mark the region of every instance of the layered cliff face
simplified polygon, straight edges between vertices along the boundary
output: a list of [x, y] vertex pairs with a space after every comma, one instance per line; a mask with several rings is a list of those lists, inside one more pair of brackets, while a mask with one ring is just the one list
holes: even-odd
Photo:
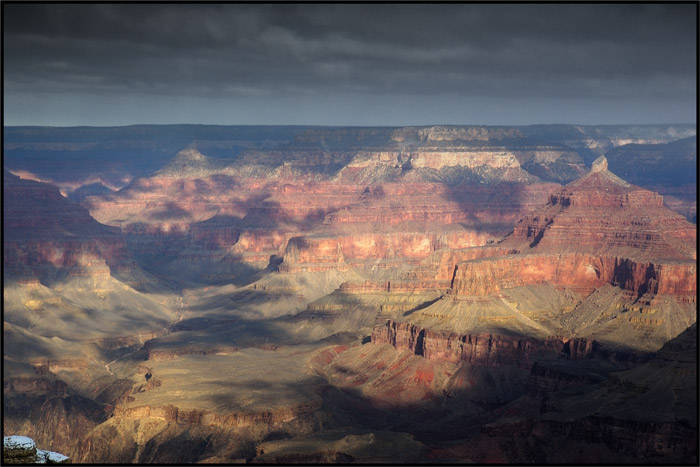
[[[680, 216], [665, 208], [659, 195], [631, 185], [608, 171], [606, 158], [598, 158], [590, 173], [553, 194], [544, 208], [536, 210], [517, 223], [512, 233], [491, 247], [458, 250], [433, 256], [418, 275], [445, 279], [451, 269], [450, 286], [444, 298], [408, 316], [388, 316], [400, 328], [408, 326], [424, 339], [430, 336], [437, 344], [441, 358], [470, 360], [471, 351], [464, 351], [457, 336], [492, 335], [488, 342], [508, 333], [546, 340], [549, 336], [582, 337], [603, 345], [634, 350], [656, 350], [668, 339], [692, 324], [696, 298], [695, 227]], [[373, 337], [420, 354], [424, 351], [404, 339], [394, 343], [379, 326]], [[511, 355], [512, 364], [522, 357]], [[512, 345], [519, 349], [520, 342], [517, 338]]]
[[527, 185], [510, 183], [479, 187], [464, 185], [451, 188], [437, 184], [415, 183], [392, 183], [367, 188], [359, 201], [325, 216], [323, 223], [310, 234], [290, 239], [285, 250], [283, 267], [289, 270], [342, 267], [361, 267], [369, 261], [395, 259], [410, 265], [427, 258], [438, 250], [466, 248], [491, 243], [500, 237], [519, 214], [545, 199], [552, 185], [545, 184]]
[[[34, 340], [37, 351], [22, 351], [14, 346], [6, 350], [6, 355], [18, 356], [23, 361], [45, 351], [45, 360], [68, 358], [71, 353], [89, 360], [82, 347], [101, 339], [146, 334], [161, 329], [170, 319], [166, 304], [169, 300], [165, 297], [150, 297], [134, 288], [136, 283], [147, 284], [154, 282], [135, 265], [125, 239], [118, 229], [103, 225], [94, 220], [84, 208], [66, 199], [51, 185], [21, 179], [6, 173], [4, 187], [4, 234], [3, 243], [5, 284], [3, 294], [6, 323], [16, 326], [6, 337], [25, 344]], [[69, 342], [80, 342], [71, 352]], [[47, 349], [56, 349], [57, 358]], [[46, 336], [49, 342], [38, 344]]]
[[549, 150], [535, 147], [532, 151], [513, 150], [503, 147], [475, 146], [440, 146], [440, 142], [433, 142], [432, 146], [423, 145], [420, 149], [393, 151], [370, 152], [366, 151], [360, 152], [342, 169], [338, 173], [337, 178], [345, 182], [367, 183], [384, 179], [395, 179], [405, 176], [415, 180], [428, 179], [440, 179], [447, 182], [450, 178], [463, 177], [480, 178], [491, 181], [497, 180], [511, 182], [529, 182], [537, 180], [537, 176], [525, 170], [524, 166], [539, 163], [549, 163], [569, 158], [573, 159], [578, 165], [574, 170], [574, 176], [583, 171], [583, 163], [577, 154], [563, 150]]
[[[229, 460], [255, 457], [254, 446], [271, 433], [300, 435], [317, 431], [324, 418], [320, 413], [322, 401], [318, 393], [319, 379], [305, 371], [305, 358], [299, 358], [300, 353], [306, 353], [303, 348], [277, 347], [266, 349], [223, 349], [211, 355], [180, 355], [168, 360], [148, 359], [130, 377], [131, 387], [122, 400], [114, 409], [111, 418], [94, 429], [77, 444], [77, 459], [88, 462], [107, 460], [114, 462], [165, 462], [177, 460], [193, 462], [215, 455]], [[186, 440], [191, 444], [172, 448], [169, 454], [164, 446], [176, 439]], [[259, 371], [263, 361], [268, 371]]]
[[31, 377], [6, 379], [4, 390], [4, 415], [3, 432], [8, 433], [20, 433], [32, 437], [43, 447], [63, 453], [74, 459], [76, 454], [75, 443], [76, 439], [87, 435], [93, 428], [107, 419], [108, 414], [102, 405], [86, 397], [71, 392], [65, 384], [52, 379], [35, 375]]
[[64, 198], [54, 186], [20, 178], [4, 171], [3, 198], [3, 233], [4, 275], [9, 278], [29, 279], [33, 278], [54, 279], [64, 273], [81, 275], [92, 269], [106, 269], [105, 265], [116, 270], [127, 268], [129, 260], [125, 242], [118, 230], [98, 223], [91, 217], [86, 209]]
[[[530, 456], [537, 452], [543, 462], [563, 462], [572, 458], [572, 453], [561, 452], [561, 446], [598, 446], [597, 450], [610, 452], [597, 459], [617, 457], [619, 461], [638, 459], [648, 463], [693, 462], [697, 460], [697, 444], [693, 440], [697, 435], [697, 402], [696, 373], [697, 325], [696, 323], [666, 344], [647, 361], [627, 370], [605, 374], [589, 366], [578, 371], [558, 365], [541, 366], [532, 370], [533, 394], [514, 402], [503, 410], [501, 418], [488, 425], [483, 431], [483, 437], [498, 440], [497, 445], [511, 444], [514, 437], [524, 440], [533, 447]], [[539, 413], [522, 413], [533, 405], [539, 405]], [[566, 391], [570, 384], [586, 389], [582, 391]], [[519, 456], [527, 458], [527, 453], [523, 452]], [[547, 446], [558, 446], [558, 451]]]
[[[170, 235], [184, 236], [179, 261], [171, 262], [169, 269], [179, 269], [184, 262], [195, 262], [203, 268], [241, 261], [259, 272], [284, 257], [282, 269], [290, 271], [341, 269], [361, 266], [368, 261], [389, 261], [393, 258], [423, 259], [437, 250], [479, 246], [500, 238], [516, 220], [549, 198], [553, 213], [571, 199], [566, 192], [549, 196], [557, 185], [538, 183], [538, 177], [565, 182], [584, 173], [584, 158], [568, 148], [576, 138], [610, 138], [607, 134], [579, 127], [546, 143], [541, 129], [435, 127], [397, 130], [311, 130], [297, 136], [292, 144], [265, 152], [244, 152], [236, 162], [210, 158], [195, 149], [182, 150], [166, 167], [147, 178], [140, 178], [118, 192], [84, 199], [97, 220], [130, 232], [135, 244], [143, 243], [141, 250], [159, 249]], [[664, 243], [657, 239], [656, 224], [643, 227], [649, 218], [641, 211], [620, 228], [605, 227], [607, 206], [619, 204], [629, 210], [654, 205], [661, 215], [661, 198], [637, 189], [599, 195], [603, 170], [586, 182], [587, 190], [571, 184], [578, 197], [574, 205], [587, 211], [571, 218], [561, 212], [561, 226], [572, 225], [584, 215], [604, 219], [589, 232], [572, 229], [559, 240], [553, 232], [546, 241], [556, 248], [569, 237], [581, 236], [582, 251], [597, 250], [610, 245], [631, 244], [648, 249], [654, 258], [660, 250], [683, 249], [692, 234], [671, 215], [660, 221], [678, 237]], [[524, 219], [515, 229], [514, 238], [525, 236], [532, 243], [553, 217], [547, 214]], [[238, 274], [231, 266], [224, 266], [219, 275]]]
[[490, 295], [502, 289], [547, 282], [560, 287], [568, 287], [587, 294], [604, 283], [612, 284], [641, 296], [647, 293], [677, 296], [685, 300], [693, 301], [697, 291], [694, 278], [696, 274], [695, 226], [663, 206], [661, 196], [631, 185], [608, 171], [606, 158], [599, 158], [588, 175], [571, 183], [552, 196], [544, 208], [526, 216], [517, 223], [512, 234], [499, 243], [500, 247], [511, 249], [519, 254], [492, 260], [472, 261], [459, 265], [455, 270], [453, 289], [455, 295]]
[[695, 259], [695, 248], [696, 228], [683, 217], [664, 207], [661, 195], [629, 184], [609, 171], [604, 157], [596, 162], [588, 175], [567, 185], [560, 191], [552, 195], [545, 208], [525, 217], [516, 225], [512, 237], [505, 243], [525, 245], [538, 251], [574, 251], [598, 254], [620, 252], [632, 258], [653, 258], [658, 260]]
[[[335, 346], [317, 354], [312, 361], [313, 366], [347, 394], [355, 394], [355, 418], [372, 417], [372, 406], [391, 412], [395, 426], [417, 434], [417, 438], [425, 443], [432, 459], [470, 460], [476, 462], [573, 462], [613, 460], [620, 462], [661, 462], [665, 459], [695, 459], [698, 450], [693, 444], [696, 431], [694, 385], [695, 372], [690, 370], [691, 352], [671, 344], [656, 354], [621, 360], [625, 355], [605, 355], [601, 348], [581, 340], [572, 341], [555, 352], [545, 348], [530, 354], [535, 364], [517, 368], [507, 359], [496, 358], [486, 367], [479, 361], [432, 359], [385, 344], [374, 343], [352, 348]], [[503, 339], [494, 338], [491, 356], [503, 355]], [[654, 410], [649, 411], [639, 406], [642, 400], [655, 400]], [[667, 369], [663, 379], [648, 379], [664, 365]], [[673, 341], [689, 341], [686, 332]], [[421, 417], [409, 418], [408, 413], [422, 413]], [[668, 391], [678, 391], [678, 397], [669, 396]], [[670, 347], [676, 348], [672, 354], [666, 350]], [[673, 390], [666, 384], [673, 380]]]
[[5, 173], [3, 196], [4, 207], [3, 268], [4, 278], [3, 303], [4, 431], [24, 434], [37, 440], [39, 445], [68, 454], [75, 459], [75, 441], [106, 419], [116, 396], [110, 395], [116, 379], [109, 368], [108, 362], [159, 334], [174, 317], [171, 298], [164, 294], [154, 296], [135, 289], [129, 283], [151, 284], [155, 282], [135, 265], [126, 241], [118, 229], [101, 224], [91, 217], [86, 209], [62, 196], [56, 187]]
[[562, 288], [566, 287], [581, 293], [588, 294], [604, 284], [611, 284], [632, 292], [639, 297], [647, 293], [677, 296], [681, 300], [694, 302], [697, 291], [694, 279], [696, 275], [696, 263], [689, 261], [682, 261], [670, 263], [638, 262], [622, 257], [601, 256], [573, 253], [556, 255], [539, 253], [527, 255], [510, 255], [502, 258], [468, 262], [457, 265], [451, 291], [456, 296], [484, 296], [498, 293], [503, 289], [548, 283]]
[[695, 223], [697, 198], [696, 159], [697, 148], [695, 137], [689, 137], [670, 142], [658, 144], [632, 143], [616, 147], [606, 154], [610, 164], [611, 170], [632, 183], [663, 194], [666, 205], [675, 211], [685, 216], [689, 220]]
[[379, 325], [374, 328], [372, 335], [372, 343], [389, 344], [398, 349], [404, 349], [429, 360], [459, 362], [464, 361], [477, 366], [499, 366], [512, 365], [528, 369], [538, 354], [542, 354], [570, 359], [592, 358], [599, 347], [595, 342], [584, 339], [552, 337], [545, 340], [540, 340], [510, 335], [478, 334], [472, 335], [463, 335], [427, 329], [409, 323], [387, 320], [383, 326]]
[[[691, 125], [613, 126], [539, 125], [514, 127], [468, 126], [441, 126], [386, 128], [333, 128], [182, 125], [101, 128], [79, 128], [7, 127], [4, 144], [7, 168], [55, 185], [65, 193], [79, 200], [81, 187], [98, 186], [102, 190], [118, 190], [133, 180], [149, 176], [166, 165], [175, 153], [196, 141], [198, 151], [208, 156], [208, 171], [239, 160], [275, 167], [285, 161], [290, 168], [333, 174], [349, 163], [359, 152], [378, 153], [415, 153], [486, 152], [494, 161], [503, 153], [514, 155], [525, 172], [545, 180], [565, 183], [578, 177], [596, 156], [609, 154], [615, 171], [633, 183], [670, 195], [672, 190], [682, 185], [694, 187], [694, 165], [695, 151], [694, 144], [695, 127]], [[694, 194], [680, 197], [682, 210], [694, 209]], [[193, 166], [185, 161], [184, 166]]]
[[[275, 257], [283, 258], [283, 269], [287, 271], [315, 271], [362, 266], [369, 262], [392, 260], [415, 262], [442, 248], [466, 248], [492, 242], [506, 232], [509, 226], [526, 211], [542, 203], [556, 185], [538, 182], [531, 176], [511, 178], [502, 173], [483, 174], [471, 173], [466, 180], [481, 180], [482, 184], [474, 185], [459, 176], [450, 183], [411, 166], [407, 159], [398, 174], [388, 175], [401, 158], [401, 154], [362, 153], [333, 176], [297, 166], [304, 158], [295, 154], [290, 162], [275, 166], [273, 162], [246, 160], [231, 166], [212, 160], [195, 150], [187, 149], [179, 153], [169, 165], [149, 178], [138, 179], [118, 192], [85, 198], [84, 203], [99, 221], [123, 228], [147, 270], [157, 268], [148, 252], [161, 251], [156, 257], [180, 258], [168, 267], [175, 270], [186, 262], [208, 267], [215, 263], [244, 263], [259, 271], [275, 264]], [[492, 159], [491, 154], [456, 153], [446, 162], [451, 169], [471, 171], [478, 166], [497, 170], [513, 168]], [[378, 177], [365, 180], [349, 174], [356, 169], [367, 170]], [[179, 246], [167, 250], [167, 244]]]
[[406, 265], [417, 264], [420, 260], [426, 258], [436, 250], [453, 245], [468, 247], [485, 243], [493, 239], [493, 235], [485, 232], [478, 233], [473, 231], [456, 230], [443, 232], [364, 232], [353, 234], [338, 233], [334, 235], [294, 237], [290, 239], [285, 250], [282, 267], [286, 271], [311, 270], [323, 270], [354, 267], [362, 268], [367, 261], [389, 259], [397, 260]]

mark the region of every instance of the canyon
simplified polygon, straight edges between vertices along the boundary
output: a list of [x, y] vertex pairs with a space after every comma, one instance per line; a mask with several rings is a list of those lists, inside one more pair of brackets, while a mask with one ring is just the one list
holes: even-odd
[[697, 463], [697, 273], [694, 168], [696, 156], [694, 127], [537, 125], [520, 127], [450, 126], [387, 128], [178, 126], [70, 129], [6, 127], [3, 199], [4, 433], [32, 437], [37, 445], [68, 455], [73, 462], [144, 463], [234, 462], [293, 463], [467, 462], [488, 463]]

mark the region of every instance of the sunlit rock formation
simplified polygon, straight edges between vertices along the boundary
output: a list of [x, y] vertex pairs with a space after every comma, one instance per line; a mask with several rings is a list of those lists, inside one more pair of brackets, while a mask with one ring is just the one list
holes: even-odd
[[[546, 338], [550, 336], [581, 337], [604, 340], [608, 345], [653, 350], [692, 324], [696, 297], [695, 227], [679, 215], [664, 207], [659, 195], [631, 185], [610, 172], [605, 157], [600, 157], [594, 163], [590, 172], [552, 195], [545, 207], [527, 215], [515, 225], [513, 232], [497, 243], [499, 252], [489, 248], [482, 256], [455, 264], [448, 292], [444, 299], [412, 315], [406, 323], [391, 321], [391, 326], [401, 328], [408, 326], [426, 339], [432, 326], [438, 325], [444, 331], [452, 329], [458, 335], [432, 338], [446, 341], [442, 346], [460, 355], [466, 351], [449, 340], [470, 337], [470, 326], [489, 332], [488, 341], [498, 342], [504, 332]], [[553, 298], [562, 293], [572, 293], [579, 297], [570, 310], [553, 310], [554, 314], [538, 316], [520, 296], [529, 287], [554, 287], [548, 292]], [[401, 340], [396, 341], [382, 331], [372, 334], [378, 342], [387, 342], [420, 354], [424, 352]], [[475, 303], [491, 303], [492, 313], [480, 311], [481, 318], [469, 313]], [[510, 311], [501, 304], [514, 303], [516, 308]], [[612, 317], [619, 317], [618, 325], [607, 321]], [[639, 314], [624, 315], [635, 308]], [[516, 338], [515, 348], [522, 347]], [[455, 256], [444, 256], [455, 261]]]

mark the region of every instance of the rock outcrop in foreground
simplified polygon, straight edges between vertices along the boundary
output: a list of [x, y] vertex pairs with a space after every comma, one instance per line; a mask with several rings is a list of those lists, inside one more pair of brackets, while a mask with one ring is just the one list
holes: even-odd
[[65, 464], [70, 462], [69, 458], [59, 453], [37, 449], [33, 439], [23, 436], [10, 436], [4, 437], [3, 450], [3, 464]]

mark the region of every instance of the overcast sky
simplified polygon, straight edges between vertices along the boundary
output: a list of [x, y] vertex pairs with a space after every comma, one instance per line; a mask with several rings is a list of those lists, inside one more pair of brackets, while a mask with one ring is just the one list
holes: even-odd
[[138, 5], [3, 5], [5, 125], [120, 125], [140, 123], [286, 124], [361, 125], [588, 123], [694, 123], [696, 109], [696, 5], [473, 5]]

